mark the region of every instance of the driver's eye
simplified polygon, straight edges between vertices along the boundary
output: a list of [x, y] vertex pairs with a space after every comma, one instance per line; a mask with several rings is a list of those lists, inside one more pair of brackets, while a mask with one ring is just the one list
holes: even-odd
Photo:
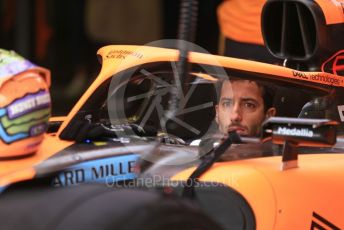
[[257, 104], [252, 102], [244, 102], [242, 106], [245, 110], [250, 111], [255, 111], [257, 108]]
[[228, 108], [232, 106], [232, 101], [231, 100], [227, 100], [222, 102], [222, 105], [224, 108]]

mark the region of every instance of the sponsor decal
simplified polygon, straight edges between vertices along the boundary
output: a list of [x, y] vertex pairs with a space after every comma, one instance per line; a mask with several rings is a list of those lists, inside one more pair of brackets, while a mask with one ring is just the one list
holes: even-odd
[[313, 137], [314, 135], [313, 131], [306, 128], [292, 128], [282, 127], [278, 127], [278, 128], [275, 132], [274, 130], [274, 134], [279, 135], [297, 136], [304, 137]]
[[341, 121], [344, 122], [344, 105], [341, 105], [337, 106], [337, 107], [340, 118]]
[[134, 169], [136, 163], [139, 158], [139, 156], [135, 154], [128, 155], [116, 156], [109, 158], [99, 159], [76, 164], [72, 166], [67, 168], [62, 172], [52, 179], [52, 187], [64, 187], [68, 186], [75, 185], [87, 182], [110, 183], [127, 180], [131, 180], [136, 178], [137, 176]]
[[333, 85], [340, 85], [340, 83], [343, 82], [339, 80], [339, 79], [331, 77], [327, 75], [321, 74], [311, 74], [309, 75], [311, 80], [315, 81], [319, 81]]
[[313, 212], [311, 225], [310, 229], [313, 230], [340, 230], [340, 228], [335, 225], [328, 220], [318, 214], [314, 212]]
[[303, 79], [308, 79], [307, 75], [304, 73], [297, 71], [293, 70], [292, 72], [294, 77], [297, 77]]
[[306, 73], [298, 71], [293, 70], [292, 73], [293, 77], [300, 79], [307, 80], [315, 81], [320, 82], [331, 85], [339, 85], [344, 82], [338, 78], [333, 77], [325, 73]]
[[327, 72], [332, 73], [336, 75], [344, 76], [344, 50], [342, 50], [336, 53], [323, 63], [321, 68], [323, 72]]
[[49, 107], [50, 103], [50, 95], [46, 92], [45, 91], [32, 95], [28, 95], [22, 98], [17, 100], [7, 107], [9, 119], [13, 119], [19, 117], [23, 115], [42, 108], [46, 108]]
[[47, 123], [50, 113], [50, 94], [46, 91], [38, 91], [37, 93], [29, 94], [12, 102], [12, 103], [0, 109], [0, 139], [5, 143], [10, 144], [13, 142], [29, 137], [37, 136], [45, 132], [47, 128]]
[[111, 59], [124, 59], [128, 56], [132, 56], [138, 58], [138, 59], [142, 59], [143, 55], [142, 53], [126, 50], [111, 50], [106, 56], [106, 58]]

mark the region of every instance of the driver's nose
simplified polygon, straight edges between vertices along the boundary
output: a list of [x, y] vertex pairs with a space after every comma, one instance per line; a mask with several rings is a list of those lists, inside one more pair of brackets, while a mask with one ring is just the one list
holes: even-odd
[[241, 122], [242, 118], [242, 113], [239, 103], [235, 103], [232, 108], [230, 115], [230, 119], [232, 123], [236, 123]]

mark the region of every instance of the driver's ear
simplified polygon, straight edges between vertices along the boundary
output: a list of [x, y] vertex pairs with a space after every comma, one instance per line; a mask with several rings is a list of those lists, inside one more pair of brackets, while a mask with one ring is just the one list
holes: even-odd
[[215, 116], [215, 120], [217, 124], [219, 124], [218, 119], [218, 105], [215, 105], [216, 115]]
[[269, 108], [266, 112], [266, 119], [270, 117], [275, 116], [276, 112], [276, 108], [274, 107]]

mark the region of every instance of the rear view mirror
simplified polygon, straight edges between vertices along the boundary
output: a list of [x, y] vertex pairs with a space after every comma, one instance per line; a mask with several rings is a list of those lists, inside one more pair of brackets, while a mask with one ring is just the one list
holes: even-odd
[[283, 162], [282, 169], [297, 168], [297, 147], [301, 146], [318, 147], [328, 147], [334, 145], [336, 142], [336, 127], [338, 122], [325, 119], [305, 119], [295, 118], [275, 117], [271, 117], [263, 123], [262, 141], [272, 140], [273, 143], [278, 144], [284, 144], [283, 155]]
[[336, 142], [336, 126], [339, 124], [335, 121], [333, 121], [326, 119], [305, 119], [295, 118], [275, 117], [271, 117], [263, 123], [263, 140], [272, 139], [273, 143], [278, 144], [282, 144], [286, 141], [290, 141], [293, 142], [299, 146], [309, 146], [326, 147], [334, 145]]

